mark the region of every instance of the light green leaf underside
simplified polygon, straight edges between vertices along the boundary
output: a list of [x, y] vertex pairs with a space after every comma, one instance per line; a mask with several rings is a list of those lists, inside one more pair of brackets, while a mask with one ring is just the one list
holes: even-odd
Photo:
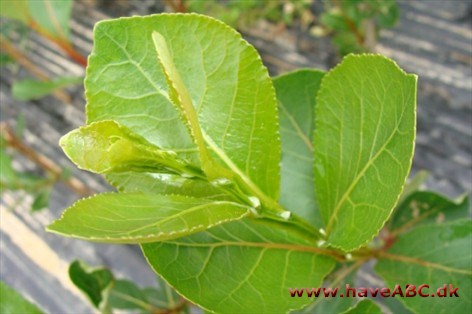
[[158, 32], [165, 39], [174, 64], [190, 96], [209, 150], [219, 152], [213, 156], [225, 167], [229, 161], [268, 196], [277, 199], [279, 187], [280, 142], [278, 137], [277, 116], [275, 94], [269, 77], [255, 49], [240, 37], [236, 32], [220, 22], [200, 15], [163, 14], [157, 16], [126, 18], [98, 23], [94, 32], [94, 49], [89, 61], [86, 79], [87, 113], [88, 122], [112, 119], [124, 125], [162, 149], [175, 151], [181, 158], [190, 160], [193, 165], [199, 166], [198, 150], [179, 114], [178, 109], [172, 104], [168, 85], [157, 56], [152, 39], [152, 32]]
[[64, 78], [59, 78], [52, 81], [42, 81], [27, 79], [15, 82], [12, 86], [12, 93], [15, 99], [21, 100], [25, 100], [38, 99], [47, 95], [58, 89], [81, 83], [84, 79], [81, 77], [62, 77]]
[[382, 314], [382, 312], [380, 308], [376, 303], [371, 300], [367, 299], [364, 299], [356, 304], [355, 306], [344, 312], [342, 313], [345, 314]]
[[28, 0], [29, 13], [31, 18], [52, 36], [65, 39], [69, 39], [70, 31], [69, 23], [71, 16], [73, 0], [67, 0], [56, 1], [52, 0], [44, 0], [40, 1], [34, 0]]
[[435, 297], [422, 298], [418, 297], [400, 299], [409, 308], [418, 313], [470, 313], [472, 309], [472, 300], [468, 297], [472, 292], [472, 220], [459, 220], [455, 222], [438, 225], [421, 226], [399, 237], [393, 246], [385, 253], [379, 256], [380, 259], [375, 269], [391, 288], [400, 283], [404, 288], [406, 284], [428, 284], [430, 288], [422, 291], [430, 294], [436, 293], [436, 289], [451, 284], [455, 287], [459, 287], [458, 293], [459, 297], [449, 297], [445, 298]]
[[350, 55], [344, 59], [342, 63], [324, 76], [317, 98], [314, 139], [315, 153], [315, 185], [318, 205], [325, 222], [329, 244], [347, 251], [351, 251], [371, 240], [378, 232], [389, 216], [398, 199], [410, 169], [413, 153], [415, 130], [416, 76], [406, 74], [392, 61], [384, 57], [376, 55]]
[[209, 310], [222, 313], [250, 312], [257, 313], [283, 313], [293, 309], [298, 309], [312, 301], [310, 298], [291, 298], [288, 288], [320, 286], [324, 277], [331, 271], [335, 263], [332, 258], [321, 254], [315, 243], [304, 234], [284, 224], [266, 220], [243, 219], [237, 222], [228, 223], [191, 236], [166, 242], [143, 244], [142, 248], [147, 259], [156, 272], [163, 276], [168, 283], [189, 300]]
[[78, 201], [66, 210], [61, 217], [49, 226], [47, 230], [64, 235], [94, 241], [114, 243], [141, 243], [167, 240], [198, 232], [219, 224], [239, 219], [248, 215], [251, 208], [235, 203], [226, 201], [215, 201], [176, 195], [154, 195], [126, 193], [101, 194]]
[[450, 200], [443, 196], [432, 192], [420, 191], [411, 194], [397, 207], [387, 225], [391, 232], [400, 233], [407, 231], [413, 227], [426, 224], [438, 224], [463, 218], [467, 218], [470, 205], [468, 196], [457, 202]]
[[194, 176], [199, 175], [199, 171], [189, 167], [186, 161], [178, 159], [175, 152], [162, 150], [147, 141], [142, 137], [134, 133], [126, 127], [120, 125], [114, 121], [107, 121], [103, 120], [72, 131], [61, 138], [60, 145], [69, 158], [81, 168], [98, 173], [108, 173], [132, 171], [137, 172], [172, 173], [181, 175]]
[[198, 198], [203, 198], [217, 200], [238, 201], [232, 194], [225, 190], [204, 180], [186, 178], [179, 175], [138, 172], [121, 172], [117, 173], [106, 174], [106, 180], [120, 191], [133, 192], [139, 192], [149, 194], [172, 194], [185, 195]]
[[282, 148], [281, 177], [281, 193], [279, 201], [283, 207], [299, 215], [318, 229], [324, 226], [319, 212], [316, 207], [314, 185], [312, 136], [314, 129], [314, 120], [315, 100], [324, 72], [315, 70], [300, 70], [277, 77], [273, 81], [277, 95], [279, 111], [279, 127], [281, 136]]

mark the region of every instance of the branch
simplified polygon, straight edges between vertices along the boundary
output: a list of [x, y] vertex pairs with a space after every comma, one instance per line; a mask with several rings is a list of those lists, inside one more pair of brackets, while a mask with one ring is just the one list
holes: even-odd
[[0, 132], [2, 136], [5, 140], [8, 146], [16, 150], [45, 170], [51, 173], [58, 180], [62, 182], [70, 189], [80, 196], [85, 196], [93, 194], [93, 191], [89, 188], [85, 186], [82, 182], [77, 179], [72, 177], [67, 179], [62, 178], [62, 174], [63, 172], [61, 168], [51, 160], [45, 156], [38, 153], [21, 141], [14, 133], [9, 125], [4, 122], [0, 122]]
[[[48, 81], [49, 79], [46, 73], [29, 60], [29, 58], [18, 49], [3, 36], [0, 36], [0, 46], [1, 50], [7, 53], [11, 57], [18, 63], [39, 79], [43, 81]], [[71, 103], [71, 99], [70, 95], [65, 92], [61, 90], [56, 90], [51, 93], [62, 102], [69, 104]]]

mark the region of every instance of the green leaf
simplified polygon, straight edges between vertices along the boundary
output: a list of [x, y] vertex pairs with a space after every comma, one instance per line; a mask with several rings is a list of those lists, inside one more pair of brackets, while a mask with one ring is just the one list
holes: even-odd
[[429, 175], [430, 174], [426, 171], [420, 171], [414, 175], [414, 177], [407, 181], [407, 182], [405, 186], [399, 199], [398, 203], [403, 203], [404, 199], [411, 195], [413, 193], [420, 189], [427, 179]]
[[162, 275], [167, 282], [186, 298], [207, 310], [226, 313], [245, 312], [263, 313], [284, 312], [302, 307], [310, 302], [310, 298], [291, 297], [288, 288], [320, 286], [325, 276], [333, 269], [335, 262], [323, 249], [317, 247], [312, 237], [287, 224], [263, 219], [246, 219], [222, 225], [194, 235], [166, 242], [152, 243], [142, 245], [143, 251], [149, 263], [158, 274]]
[[12, 90], [12, 94], [15, 99], [20, 100], [29, 100], [38, 99], [43, 97], [53, 92], [58, 89], [81, 83], [84, 78], [78, 77], [64, 77], [50, 81], [40, 81], [29, 79], [27, 79], [13, 83]]
[[[338, 298], [340, 297], [334, 298], [330, 296], [326, 297], [322, 293], [320, 297], [315, 298], [311, 305], [302, 310], [299, 314], [306, 313], [341, 313], [347, 310], [356, 304], [357, 299], [348, 297]], [[361, 261], [351, 264], [343, 264], [335, 271], [330, 274], [326, 279], [323, 285], [324, 287], [334, 289], [338, 287], [338, 295], [340, 294], [342, 289], [348, 284], [352, 287], [357, 286], [356, 281], [358, 270], [362, 265]]]
[[144, 291], [142, 290], [132, 282], [127, 280], [116, 280], [109, 294], [109, 307], [117, 309], [143, 309], [147, 311], [152, 312], [153, 306], [148, 302], [147, 297]]
[[95, 307], [99, 309], [106, 309], [108, 306], [107, 302], [109, 290], [111, 289], [114, 280], [113, 275], [108, 269], [100, 268], [92, 269], [80, 261], [73, 261], [69, 267], [69, 276], [71, 280], [90, 300]]
[[[472, 304], [469, 297], [472, 292], [472, 272], [470, 262], [472, 258], [472, 221], [466, 219], [439, 225], [427, 225], [418, 227], [399, 237], [392, 247], [386, 252], [379, 252], [378, 256], [379, 260], [375, 268], [391, 289], [397, 284], [401, 285], [404, 293], [406, 284], [413, 284], [417, 286], [416, 292], [420, 284], [427, 284], [430, 288], [426, 288], [421, 292], [429, 294], [436, 294], [435, 297], [419, 297], [399, 298], [409, 308], [418, 313], [468, 313], [472, 311]], [[447, 297], [439, 297], [436, 290], [445, 286], [448, 288]], [[449, 295], [449, 284], [458, 289], [458, 297]]]
[[34, 314], [42, 314], [43, 312], [35, 305], [29, 301], [16, 291], [9, 286], [4, 282], [0, 280], [0, 313], [5, 314], [17, 314], [21, 313]]
[[[219, 21], [199, 15], [163, 14], [146, 17], [137, 17], [100, 22], [96, 25], [94, 33], [94, 50], [90, 57], [86, 80], [87, 112], [88, 123], [101, 120], [115, 120], [164, 150], [172, 150], [195, 166], [200, 166], [199, 153], [204, 145], [212, 158], [221, 165], [237, 174], [237, 178], [247, 189], [246, 193], [255, 192], [259, 198], [278, 198], [279, 182], [280, 143], [278, 137], [277, 117], [275, 95], [270, 78], [255, 49], [242, 39], [240, 35]], [[155, 31], [163, 37], [155, 43], [161, 48], [160, 56], [168, 50], [163, 66], [169, 74], [172, 67], [172, 80], [167, 80], [154, 48], [152, 35]], [[197, 121], [205, 143], [197, 147], [187, 127], [191, 120], [190, 130], [195, 133]], [[186, 93], [185, 109], [175, 101], [180, 101]], [[181, 80], [177, 89], [168, 82], [175, 84], [177, 74]], [[193, 111], [197, 117], [196, 122], [188, 102], [194, 107]], [[161, 45], [165, 42], [167, 50]]]
[[126, 127], [120, 125], [114, 121], [100, 121], [75, 130], [62, 137], [60, 141], [61, 147], [71, 160], [79, 166], [79, 168], [98, 173], [107, 173], [133, 171], [138, 171], [143, 172], [152, 171], [156, 173], [171, 173], [184, 174], [188, 176], [194, 176], [198, 175], [198, 171], [187, 166], [185, 161], [176, 159], [176, 153], [162, 150], [147, 141], [142, 137], [134, 133]]
[[52, 223], [47, 229], [53, 232], [68, 236], [94, 241], [113, 243], [139, 243], [159, 241], [172, 239], [204, 230], [213, 226], [230, 221], [240, 219], [248, 215], [251, 209], [246, 206], [226, 201], [216, 201], [177, 195], [155, 195], [128, 193], [107, 193], [80, 200], [67, 209], [63, 214], [61, 218]]
[[225, 186], [218, 186], [217, 182], [211, 183], [205, 180], [199, 180], [195, 178], [190, 179], [178, 175], [135, 172], [122, 172], [118, 173], [106, 174], [107, 181], [120, 191], [133, 192], [138, 192], [150, 194], [176, 194], [215, 200], [238, 201], [230, 192], [224, 189]]
[[2, 67], [15, 62], [15, 60], [7, 54], [1, 53], [0, 54], [0, 67]]
[[[16, 1], [8, 0], [0, 0], [0, 16], [19, 21], [27, 25], [29, 21], [28, 0], [14, 0]], [[3, 24], [2, 27], [3, 29]]]
[[314, 121], [315, 99], [324, 73], [316, 70], [299, 70], [277, 77], [273, 81], [279, 103], [280, 129], [282, 148], [281, 179], [281, 193], [279, 201], [282, 206], [297, 214], [319, 229], [324, 226], [315, 202], [312, 135], [314, 130]]
[[27, 173], [19, 172], [13, 167], [13, 161], [12, 157], [8, 154], [4, 147], [0, 147], [0, 189], [2, 190], [7, 189], [12, 190], [16, 190], [20, 189], [30, 191], [36, 191], [39, 187], [40, 189], [49, 184], [49, 180], [39, 176], [32, 175]]
[[416, 76], [404, 73], [393, 61], [378, 55], [349, 55], [339, 65], [324, 76], [317, 98], [314, 139], [315, 153], [315, 185], [318, 205], [325, 222], [329, 244], [347, 251], [351, 251], [365, 244], [375, 236], [388, 218], [400, 195], [410, 169], [413, 153], [415, 129]]
[[18, 177], [17, 173], [13, 167], [12, 161], [12, 157], [7, 153], [5, 148], [2, 147], [0, 150], [0, 187], [3, 189], [8, 187], [12, 187], [17, 180], [18, 182]]
[[38, 211], [42, 209], [49, 207], [49, 203], [51, 191], [49, 188], [44, 188], [35, 195], [34, 198], [31, 208], [32, 211]]
[[431, 192], [422, 192], [421, 191], [412, 194], [401, 203], [395, 211], [391, 220], [389, 221], [388, 226], [392, 233], [397, 234], [407, 231], [413, 227], [425, 224], [439, 224], [443, 222], [456, 220], [462, 218], [467, 218], [470, 205], [469, 198], [466, 197], [457, 202], [452, 201], [441, 195]]
[[34, 22], [38, 24], [43, 31], [54, 37], [61, 38], [68, 41], [70, 34], [70, 29], [69, 22], [71, 18], [71, 15], [73, 0], [60, 0], [62, 1], [44, 0], [40, 1], [34, 0], [29, 0], [28, 5], [29, 13]]
[[148, 300], [155, 308], [164, 309], [172, 309], [181, 308], [182, 312], [186, 312], [188, 308], [185, 303], [185, 300], [171, 287], [159, 276], [156, 276], [157, 282], [157, 288], [151, 288], [151, 287], [143, 289], [143, 293], [144, 292]]
[[382, 312], [380, 308], [376, 303], [371, 300], [367, 299], [364, 299], [356, 304], [355, 306], [344, 312], [342, 313], [347, 314], [382, 314]]

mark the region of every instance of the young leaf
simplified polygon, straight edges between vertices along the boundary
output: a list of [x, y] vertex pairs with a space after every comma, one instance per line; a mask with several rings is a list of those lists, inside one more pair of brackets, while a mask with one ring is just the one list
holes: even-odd
[[300, 308], [312, 301], [310, 298], [291, 298], [288, 288], [320, 286], [324, 277], [331, 271], [335, 263], [333, 258], [325, 254], [324, 250], [317, 247], [312, 238], [286, 224], [262, 219], [245, 219], [218, 226], [201, 233], [167, 242], [151, 243], [142, 245], [143, 251], [151, 266], [159, 274], [184, 297], [208, 310], [226, 313], [235, 313], [250, 310], [255, 313], [279, 313]]
[[113, 274], [107, 269], [102, 268], [92, 269], [80, 261], [73, 261], [69, 267], [69, 276], [71, 280], [90, 300], [97, 309], [108, 309], [108, 295], [114, 281]]
[[198, 15], [163, 14], [156, 16], [127, 18], [97, 23], [94, 31], [95, 45], [89, 63], [86, 80], [87, 112], [88, 122], [111, 119], [126, 126], [158, 147], [177, 152], [182, 159], [187, 159], [194, 165], [199, 166], [198, 150], [187, 130], [189, 116], [181, 112], [184, 121], [179, 120], [179, 109], [172, 103], [172, 90], [169, 86], [156, 53], [150, 53], [154, 48], [152, 33], [157, 32], [164, 38], [175, 70], [179, 75], [192, 104], [207, 147], [214, 159], [237, 174], [245, 184], [250, 186], [251, 191], [260, 189], [258, 197], [278, 198], [279, 184], [280, 143], [278, 138], [275, 94], [269, 77], [255, 49], [242, 39], [240, 35], [219, 21]]
[[69, 39], [70, 31], [69, 23], [71, 15], [73, 0], [60, 0], [62, 1], [44, 0], [40, 1], [34, 0], [29, 0], [28, 5], [29, 13], [34, 22], [38, 24], [44, 32], [53, 37], [60, 38], [67, 40]]
[[[418, 313], [469, 313], [472, 309], [472, 304], [469, 297], [472, 292], [472, 272], [470, 263], [472, 256], [472, 220], [459, 220], [454, 222], [437, 225], [420, 226], [399, 237], [392, 247], [386, 252], [380, 252], [379, 259], [375, 269], [392, 289], [397, 284], [401, 285], [404, 293], [406, 284], [413, 284], [417, 286], [416, 293], [420, 284], [426, 284], [430, 287], [425, 287], [421, 292], [431, 295], [425, 298], [419, 297], [399, 298], [407, 307]], [[457, 292], [458, 298], [450, 294], [450, 284], [453, 288], [459, 288]], [[447, 297], [440, 297], [445, 289]], [[435, 293], [435, 297], [430, 296]]]
[[248, 215], [251, 209], [246, 206], [226, 201], [216, 201], [177, 195], [156, 195], [125, 193], [107, 193], [80, 200], [67, 209], [63, 214], [61, 218], [52, 223], [47, 229], [53, 232], [68, 236], [94, 241], [114, 243], [137, 243], [152, 242], [172, 239], [198, 232], [222, 223], [240, 219]]
[[367, 299], [366, 299], [359, 302], [353, 307], [342, 313], [345, 314], [382, 314], [382, 312], [380, 308], [374, 301]]
[[121, 172], [117, 173], [106, 174], [106, 178], [110, 184], [117, 188], [121, 192], [139, 192], [149, 194], [175, 194], [215, 200], [238, 201], [230, 192], [226, 190], [214, 183], [212, 184], [205, 180], [198, 180], [194, 178], [190, 179], [178, 175], [137, 172]]
[[392, 219], [389, 222], [388, 226], [391, 232], [398, 234], [407, 231], [413, 227], [425, 224], [438, 224], [447, 221], [451, 221], [463, 218], [467, 218], [470, 204], [468, 197], [463, 198], [461, 201], [455, 202], [433, 192], [422, 192], [420, 191], [412, 194], [403, 201], [394, 212]]
[[198, 171], [187, 166], [185, 161], [177, 159], [175, 153], [171, 151], [164, 151], [148, 142], [142, 137], [134, 133], [126, 127], [120, 125], [114, 121], [100, 121], [75, 130], [62, 137], [60, 141], [60, 145], [71, 160], [79, 166], [79, 168], [99, 173], [107, 173], [133, 171], [138, 172], [171, 173], [184, 174], [188, 176], [194, 176], [198, 175]]
[[20, 313], [37, 314], [43, 314], [43, 312], [35, 305], [26, 299], [20, 294], [2, 281], [0, 281], [0, 313], [5, 314], [16, 314]]
[[315, 99], [324, 73], [316, 70], [300, 70], [277, 77], [273, 81], [277, 95], [280, 120], [279, 124], [282, 146], [282, 151], [280, 201], [281, 205], [302, 217], [318, 229], [324, 226], [315, 202], [313, 166], [313, 153], [312, 136], [314, 129], [314, 121]]
[[415, 129], [416, 76], [404, 73], [392, 60], [376, 55], [349, 56], [344, 59], [342, 63], [324, 76], [317, 98], [314, 139], [315, 155], [315, 186], [318, 204], [326, 225], [329, 244], [347, 251], [353, 250], [364, 244], [375, 236], [389, 216], [399, 197], [410, 169], [413, 153]]
[[80, 77], [64, 77], [51, 81], [39, 81], [30, 79], [26, 79], [21, 81], [15, 82], [12, 87], [12, 93], [14, 98], [18, 100], [29, 100], [38, 99], [47, 95], [58, 89], [81, 83], [84, 79]]

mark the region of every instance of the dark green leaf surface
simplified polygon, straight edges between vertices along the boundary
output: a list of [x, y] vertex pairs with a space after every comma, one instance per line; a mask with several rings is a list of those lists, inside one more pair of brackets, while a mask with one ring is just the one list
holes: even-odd
[[159, 276], [156, 276], [157, 282], [157, 288], [147, 288], [143, 289], [144, 294], [146, 295], [147, 299], [155, 308], [162, 309], [174, 309], [179, 308], [182, 310], [178, 313], [186, 313], [189, 307], [184, 304], [184, 299]]
[[27, 79], [20, 81], [14, 83], [12, 87], [12, 93], [14, 98], [20, 100], [29, 100], [38, 99], [47, 95], [58, 89], [70, 86], [76, 84], [80, 84], [84, 79], [80, 77], [64, 77], [51, 81], [40, 81], [31, 79]]
[[[314, 298], [313, 303], [298, 313], [300, 314], [323, 313], [341, 313], [347, 310], [356, 304], [357, 300], [356, 298], [342, 297], [325, 297], [322, 292], [320, 297]], [[329, 288], [339, 288], [337, 295], [339, 295], [348, 283], [351, 287], [356, 287], [356, 281], [358, 270], [362, 264], [360, 263], [354, 263], [352, 264], [345, 264], [340, 267], [331, 273], [326, 279], [323, 286]]]
[[324, 226], [319, 212], [316, 207], [314, 186], [312, 137], [314, 129], [314, 120], [315, 100], [324, 72], [313, 70], [299, 70], [278, 77], [273, 80], [279, 104], [279, 114], [280, 120], [279, 124], [282, 146], [281, 181], [281, 187], [280, 204], [285, 208], [297, 214], [319, 229]]
[[151, 304], [148, 303], [147, 297], [144, 291], [142, 290], [132, 282], [127, 280], [116, 280], [109, 294], [109, 307], [117, 309], [137, 309], [146, 310], [151, 312], [153, 308]]
[[444, 224], [420, 226], [399, 237], [392, 247], [386, 252], [379, 255], [379, 261], [375, 268], [391, 289], [397, 284], [401, 285], [405, 292], [405, 284], [413, 284], [417, 286], [424, 284], [428, 284], [430, 288], [422, 291], [431, 294], [436, 294], [436, 289], [451, 284], [458, 289], [459, 298], [454, 296], [442, 298], [437, 296], [424, 298], [419, 297], [401, 298], [407, 307], [418, 313], [470, 313], [472, 309], [472, 302], [469, 297], [472, 292], [472, 221], [466, 219]]
[[[88, 122], [112, 119], [124, 125], [162, 149], [173, 151], [194, 165], [199, 165], [198, 150], [184, 122], [179, 117], [179, 107], [172, 103], [173, 93], [169, 87], [155, 51], [152, 35], [156, 31], [165, 39], [170, 56], [194, 107], [207, 148], [220, 164], [234, 171], [249, 185], [258, 187], [265, 195], [277, 199], [279, 189], [280, 144], [278, 134], [275, 94], [269, 76], [256, 51], [233, 30], [214, 19], [197, 15], [164, 14], [157, 16], [128, 18], [101, 22], [96, 25], [94, 33], [95, 45], [89, 63], [86, 80], [87, 110]], [[181, 112], [183, 119], [189, 118], [185, 113]]]
[[75, 261], [69, 265], [69, 276], [71, 280], [89, 299], [96, 308], [102, 309], [107, 307], [108, 294], [114, 280], [112, 273], [108, 270], [103, 268], [92, 269], [80, 261]]
[[177, 195], [154, 195], [126, 193], [101, 194], [78, 201], [64, 212], [62, 217], [48, 226], [48, 230], [64, 235], [94, 241], [117, 243], [140, 243], [167, 240], [198, 232], [219, 224], [239, 219], [246, 216], [250, 213], [250, 207], [227, 201], [216, 201]]
[[380, 308], [376, 303], [371, 300], [367, 299], [364, 299], [356, 304], [353, 308], [352, 308], [342, 313], [347, 314], [382, 314], [382, 312]]
[[145, 256], [155, 271], [163, 276], [167, 282], [186, 298], [208, 310], [226, 313], [233, 313], [249, 311], [256, 313], [283, 313], [293, 309], [298, 309], [312, 301], [310, 298], [291, 298], [288, 288], [320, 286], [324, 277], [334, 268], [334, 259], [323, 254], [323, 250], [318, 248], [311, 237], [285, 224], [266, 220], [245, 219], [237, 222], [228, 223], [191, 236], [177, 239], [172, 241], [146, 244], [142, 245]]
[[450, 200], [443, 196], [432, 192], [422, 191], [411, 194], [401, 203], [395, 211], [391, 220], [389, 221], [388, 226], [391, 232], [398, 234], [407, 231], [413, 227], [425, 224], [440, 224], [440, 223], [468, 217], [468, 213], [470, 205], [469, 198], [467, 197], [457, 202]]
[[416, 76], [406, 74], [393, 61], [378, 55], [350, 55], [344, 59], [342, 63], [324, 76], [317, 98], [314, 139], [315, 155], [315, 185], [318, 205], [325, 222], [329, 244], [347, 251], [351, 251], [363, 245], [375, 236], [388, 218], [400, 195], [410, 169], [413, 153], [415, 130]]
[[43, 189], [34, 195], [34, 199], [30, 209], [33, 211], [38, 211], [48, 207], [50, 198], [51, 190], [49, 187], [43, 187]]
[[35, 305], [26, 299], [16, 291], [2, 281], [0, 281], [0, 313], [5, 314], [18, 314], [22, 313], [26, 314], [42, 314], [43, 312]]

